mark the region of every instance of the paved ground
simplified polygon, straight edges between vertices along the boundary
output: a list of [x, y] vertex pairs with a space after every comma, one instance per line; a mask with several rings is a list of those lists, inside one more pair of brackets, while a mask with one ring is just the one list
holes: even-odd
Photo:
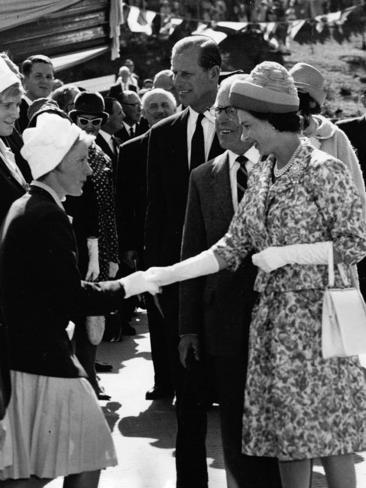
[[[144, 394], [153, 384], [153, 373], [151, 359], [149, 338], [146, 323], [146, 314], [140, 313], [135, 320], [134, 326], [139, 333], [135, 337], [125, 337], [122, 343], [104, 343], [99, 347], [98, 354], [99, 359], [113, 364], [114, 368], [112, 373], [101, 375], [102, 383], [108, 393], [112, 395], [112, 400], [101, 404], [111, 428], [119, 457], [119, 466], [103, 471], [99, 488], [175, 488], [174, 448], [175, 432], [175, 421], [174, 406], [164, 401], [145, 401]], [[225, 477], [220, 442], [217, 407], [209, 412], [209, 431], [207, 443], [210, 488], [226, 488]], [[366, 488], [366, 452], [356, 456], [358, 488]], [[326, 488], [326, 484], [321, 464], [316, 464], [314, 468], [313, 488]], [[51, 488], [61, 488], [62, 480], [55, 480], [47, 486]]]

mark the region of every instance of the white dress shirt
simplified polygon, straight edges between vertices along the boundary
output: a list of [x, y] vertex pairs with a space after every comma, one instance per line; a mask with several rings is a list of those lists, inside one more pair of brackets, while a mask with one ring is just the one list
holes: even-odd
[[[203, 163], [208, 160], [210, 150], [215, 133], [215, 117], [214, 113], [209, 110], [204, 111], [204, 116], [205, 116], [202, 120], [202, 125], [204, 137], [205, 147], [205, 161], [201, 161]], [[190, 168], [191, 150], [191, 145], [194, 132], [196, 128], [196, 124], [199, 113], [189, 107], [189, 113], [187, 127], [187, 144], [188, 164]]]
[[[239, 155], [229, 150], [228, 151], [230, 174], [230, 182], [232, 199], [234, 211], [235, 213], [238, 207], [237, 184], [237, 172], [239, 168], [240, 164], [235, 160]], [[260, 159], [260, 155], [257, 149], [253, 145], [249, 150], [244, 153], [244, 156], [248, 158], [248, 160], [245, 164], [248, 175], [252, 168]]]
[[98, 133], [107, 143], [109, 146], [113, 154], [115, 154], [115, 147], [113, 142], [112, 135], [101, 129], [100, 129]]

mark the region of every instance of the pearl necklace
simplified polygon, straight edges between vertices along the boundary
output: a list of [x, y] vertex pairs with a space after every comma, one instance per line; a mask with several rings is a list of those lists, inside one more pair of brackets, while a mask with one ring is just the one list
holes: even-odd
[[273, 168], [275, 178], [279, 178], [280, 177], [290, 169], [293, 165], [298, 152], [301, 147], [301, 142], [296, 148], [294, 152], [287, 163], [280, 169], [277, 168], [277, 161]]

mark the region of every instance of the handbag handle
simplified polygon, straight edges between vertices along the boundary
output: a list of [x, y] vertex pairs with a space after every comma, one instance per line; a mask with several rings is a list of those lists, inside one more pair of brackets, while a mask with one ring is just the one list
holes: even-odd
[[334, 287], [335, 278], [334, 273], [334, 261], [333, 244], [334, 243], [330, 242], [328, 248], [328, 287], [330, 288]]
[[[333, 243], [330, 241], [328, 251], [328, 287], [333, 289], [335, 283], [334, 266], [334, 260]], [[345, 287], [355, 286], [356, 288], [355, 279], [351, 272], [351, 283], [349, 283], [347, 278], [346, 271], [342, 263], [338, 263], [337, 267], [343, 283]]]

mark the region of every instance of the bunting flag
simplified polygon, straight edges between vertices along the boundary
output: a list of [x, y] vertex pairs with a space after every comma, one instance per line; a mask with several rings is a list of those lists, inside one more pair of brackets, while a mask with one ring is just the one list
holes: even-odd
[[[307, 43], [322, 42], [328, 37], [332, 36], [337, 42], [341, 42], [353, 32], [365, 33], [366, 17], [366, 4], [349, 7], [344, 10], [321, 15], [317, 15], [313, 18], [266, 22], [242, 22], [224, 21], [204, 23], [198, 19], [192, 19], [178, 18], [128, 5], [121, 3], [126, 10], [125, 21], [132, 32], [140, 32], [149, 35], [156, 34], [163, 38], [171, 36], [175, 30], [183, 21], [196, 22], [196, 27], [192, 33], [206, 35], [220, 44], [230, 35], [255, 29], [262, 32], [265, 40], [271, 44], [273, 48], [285, 53], [289, 52], [286, 46], [288, 38], [292, 39], [300, 43]], [[153, 32], [153, 21], [158, 18], [157, 27]]]
[[127, 18], [127, 23], [129, 28], [131, 32], [140, 33], [144, 33], [148, 35], [152, 35], [152, 25], [153, 21], [157, 14], [153, 11], [140, 9], [134, 6], [129, 6], [129, 12]]

